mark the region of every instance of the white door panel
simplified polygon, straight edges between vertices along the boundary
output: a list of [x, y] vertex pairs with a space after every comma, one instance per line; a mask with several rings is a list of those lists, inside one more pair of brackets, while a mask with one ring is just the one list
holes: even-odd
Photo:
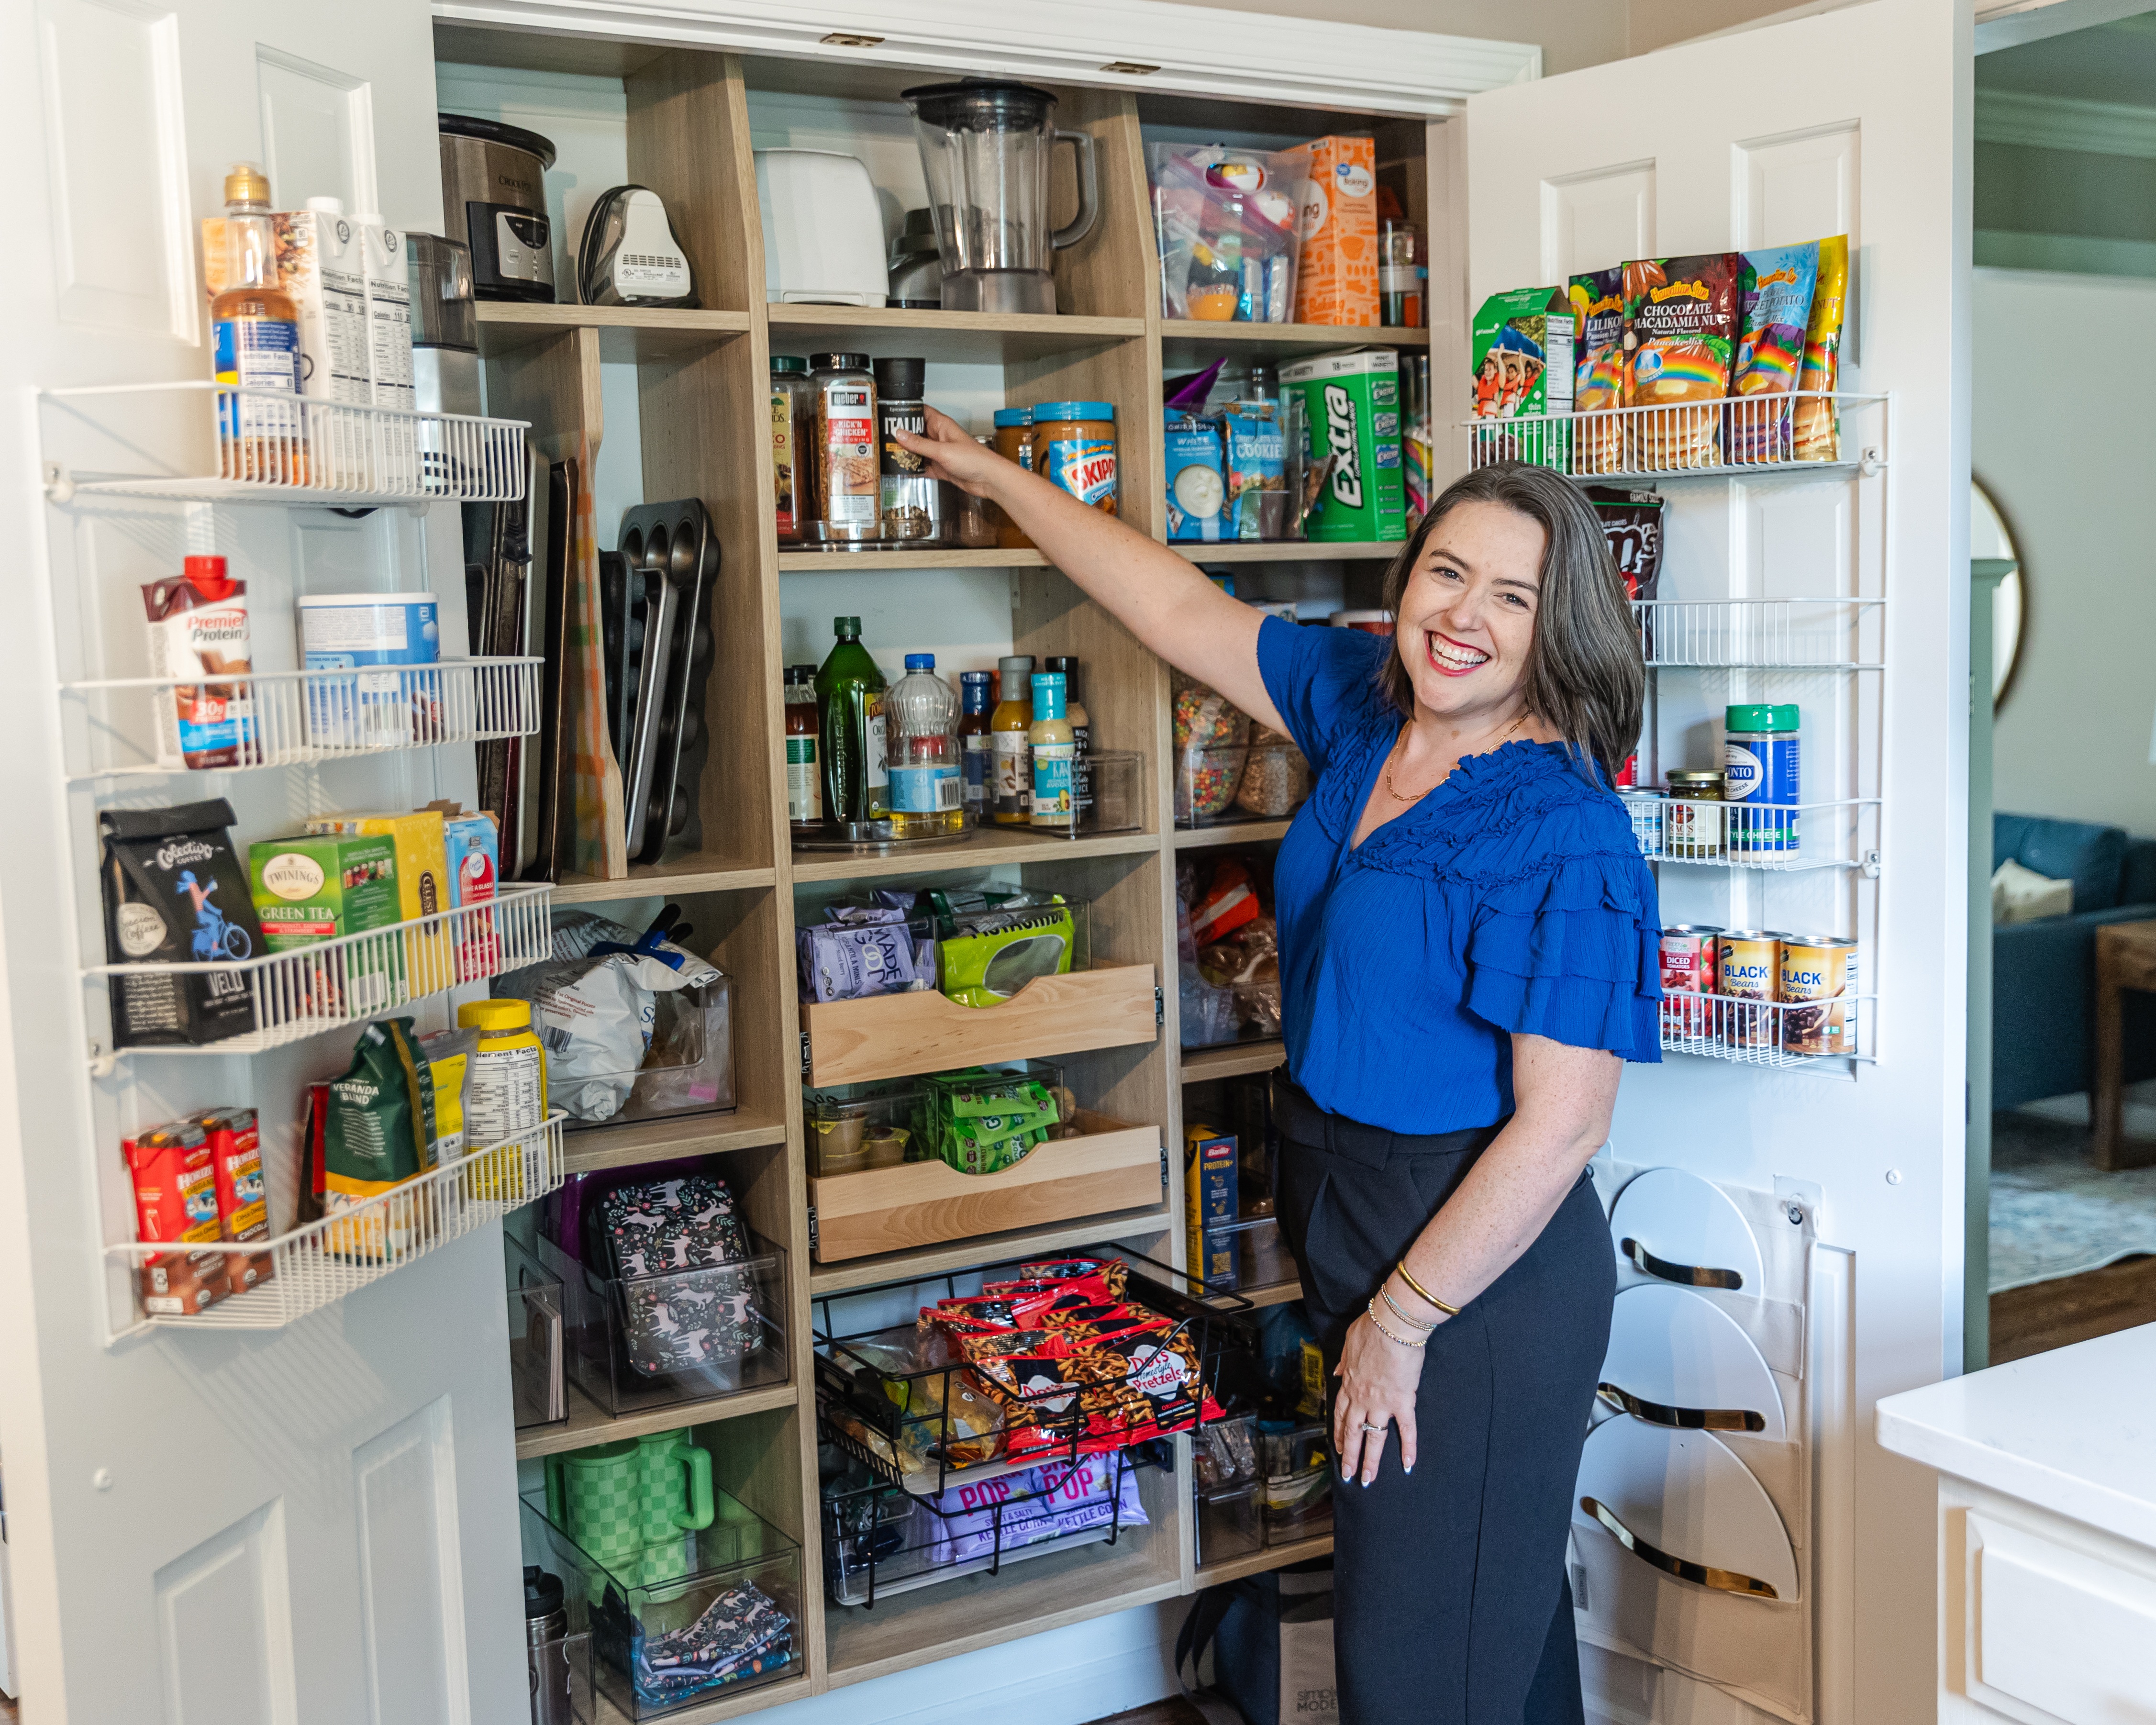
[[1619, 259], [1647, 254], [1656, 248], [1656, 164], [1650, 160], [1546, 180], [1542, 187], [1543, 249], [1539, 280], [1551, 283]]
[[270, 1502], [159, 1569], [154, 1579], [167, 1720], [170, 1725], [297, 1725], [282, 1504]]
[[364, 213], [377, 209], [371, 87], [361, 78], [259, 44], [256, 50], [264, 163], [283, 208], [296, 208], [311, 197], [337, 197], [348, 213]]

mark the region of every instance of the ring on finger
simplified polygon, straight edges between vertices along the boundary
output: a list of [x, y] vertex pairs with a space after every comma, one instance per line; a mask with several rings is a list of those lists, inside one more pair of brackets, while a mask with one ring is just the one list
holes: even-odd
[[1360, 1425], [1359, 1429], [1362, 1432], [1382, 1435], [1389, 1430], [1387, 1425], [1375, 1425], [1366, 1422]]

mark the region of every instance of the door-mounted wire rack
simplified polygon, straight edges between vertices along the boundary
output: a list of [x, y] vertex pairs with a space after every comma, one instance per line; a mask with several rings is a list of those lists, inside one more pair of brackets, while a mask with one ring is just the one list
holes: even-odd
[[1876, 798], [1806, 803], [1703, 801], [1657, 795], [1651, 792], [1630, 790], [1620, 793], [1643, 858], [1654, 861], [1794, 873], [1821, 869], [1861, 868], [1874, 873], [1879, 866], [1876, 839], [1867, 829], [1881, 803]]
[[1792, 1068], [1836, 1060], [1871, 1061], [1869, 1035], [1876, 996], [1846, 992], [1825, 999], [1796, 1002], [1767, 1000], [1707, 993], [1666, 993], [1661, 1013], [1661, 1049], [1758, 1066]]
[[1840, 393], [1799, 392], [1598, 410], [1566, 415], [1484, 416], [1460, 422], [1468, 436], [1471, 468], [1511, 459], [1548, 467], [1577, 478], [1609, 482], [1777, 473], [1826, 474], [1854, 467], [1868, 477], [1883, 467], [1884, 431], [1871, 422], [1886, 397]]
[[1879, 671], [1884, 669], [1885, 599], [1827, 598], [1742, 598], [1706, 600], [1637, 600], [1631, 602], [1643, 660], [1650, 669], [1793, 670], [1827, 672]]

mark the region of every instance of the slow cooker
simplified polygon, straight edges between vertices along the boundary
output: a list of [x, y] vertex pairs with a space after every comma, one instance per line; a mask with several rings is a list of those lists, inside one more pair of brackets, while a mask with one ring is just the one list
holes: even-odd
[[470, 249], [475, 295], [477, 299], [552, 302], [556, 298], [552, 233], [546, 211], [544, 172], [557, 160], [554, 144], [536, 132], [501, 122], [447, 113], [438, 115], [447, 233], [453, 238], [464, 238]]

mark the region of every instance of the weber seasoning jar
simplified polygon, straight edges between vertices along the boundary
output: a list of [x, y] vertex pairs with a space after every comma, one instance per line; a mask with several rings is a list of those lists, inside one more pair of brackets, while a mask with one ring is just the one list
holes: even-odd
[[[1034, 436], [1032, 408], [1003, 408], [993, 412], [994, 446], [998, 453], [1029, 472], [1036, 470]], [[1031, 549], [1032, 542], [1007, 514], [991, 505], [997, 524], [997, 543], [1000, 548]]]
[[876, 393], [868, 355], [856, 352], [830, 352], [810, 356], [815, 402], [816, 510], [810, 539], [835, 547], [872, 546], [881, 536], [880, 491]]
[[952, 530], [942, 484], [927, 475], [924, 458], [902, 446], [893, 434], [901, 430], [918, 435], [926, 432], [925, 361], [916, 357], [880, 357], [874, 362], [874, 377], [878, 399], [880, 495], [882, 539], [887, 542], [931, 546], [951, 543]]

